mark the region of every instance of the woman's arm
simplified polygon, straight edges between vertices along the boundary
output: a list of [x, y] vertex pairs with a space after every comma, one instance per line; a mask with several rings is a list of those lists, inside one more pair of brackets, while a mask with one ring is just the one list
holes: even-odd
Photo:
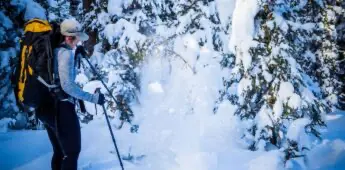
[[94, 103], [97, 103], [99, 98], [99, 94], [91, 94], [82, 90], [75, 82], [75, 78], [73, 75], [75, 67], [74, 64], [74, 59], [73, 55], [71, 51], [63, 48], [61, 48], [58, 52], [58, 70], [61, 86], [64, 91], [69, 95], [77, 99], [83, 100]]

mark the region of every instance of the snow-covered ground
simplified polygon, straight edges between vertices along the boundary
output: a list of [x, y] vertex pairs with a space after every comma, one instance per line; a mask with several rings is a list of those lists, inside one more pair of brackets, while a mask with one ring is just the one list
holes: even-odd
[[[133, 135], [119, 131], [115, 131], [115, 135], [123, 157], [128, 157], [128, 146], [135, 144], [137, 148], [142, 141], [143, 149], [151, 148], [152, 152], [143, 157], [134, 154], [133, 156], [138, 159], [134, 161], [124, 161], [125, 169], [136, 170], [228, 170], [232, 169], [241, 170], [262, 170], [279, 169], [280, 165], [279, 154], [282, 154], [278, 151], [264, 152], [253, 152], [233, 147], [229, 144], [224, 143], [216, 147], [208, 144], [217, 139], [217, 136], [209, 137], [208, 141], [204, 141], [204, 151], [196, 150], [190, 148], [182, 148], [187, 145], [183, 144], [170, 145], [167, 141], [177, 141], [173, 138], [167, 140], [164, 144], [156, 146], [144, 146], [148, 140], [161, 140], [147, 134], [146, 139], [140, 139]], [[10, 170], [14, 169], [23, 170], [41, 170], [49, 169], [52, 150], [45, 131], [11, 131], [6, 133], [0, 133], [0, 166], [2, 170]], [[92, 123], [82, 128], [82, 150], [79, 162], [79, 168], [87, 170], [115, 170], [120, 169], [116, 155], [109, 152], [114, 149], [104, 119], [100, 117]], [[328, 130], [323, 132], [324, 138], [324, 142], [318, 145], [309, 152], [308, 159], [310, 166], [306, 169], [321, 170], [339, 170], [345, 168], [345, 112], [335, 112], [327, 116], [328, 122]], [[185, 136], [183, 143], [189, 143], [194, 140], [192, 136]], [[189, 134], [188, 130], [179, 129], [178, 133], [183, 136]], [[166, 129], [161, 132], [161, 137], [170, 133], [176, 133]], [[187, 150], [184, 154], [180, 151], [183, 149]], [[157, 153], [163, 151], [164, 149], [166, 153]], [[167, 148], [156, 148], [164, 146]]]
[[323, 133], [324, 137], [323, 143], [317, 146], [309, 152], [308, 159], [310, 163], [310, 169], [331, 170], [338, 170], [345, 169], [345, 116], [345, 112], [336, 112], [327, 116], [328, 124], [328, 130]]

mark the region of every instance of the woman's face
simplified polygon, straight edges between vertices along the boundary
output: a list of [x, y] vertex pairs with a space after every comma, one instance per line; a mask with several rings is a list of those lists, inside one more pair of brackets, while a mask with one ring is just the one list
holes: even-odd
[[76, 37], [66, 37], [65, 42], [73, 48], [75, 48], [80, 41], [80, 39], [77, 35]]
[[72, 43], [73, 47], [74, 49], [80, 41], [80, 38], [77, 36], [76, 36]]

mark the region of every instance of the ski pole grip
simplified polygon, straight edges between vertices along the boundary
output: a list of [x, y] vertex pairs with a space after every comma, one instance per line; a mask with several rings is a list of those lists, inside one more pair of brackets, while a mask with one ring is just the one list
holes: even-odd
[[101, 88], [96, 88], [95, 91], [95, 93], [101, 93]]
[[75, 54], [76, 52], [76, 55], [80, 55], [79, 54], [83, 57], [81, 58], [86, 58], [88, 56], [88, 52], [86, 50], [83, 46], [77, 46], [76, 50]]

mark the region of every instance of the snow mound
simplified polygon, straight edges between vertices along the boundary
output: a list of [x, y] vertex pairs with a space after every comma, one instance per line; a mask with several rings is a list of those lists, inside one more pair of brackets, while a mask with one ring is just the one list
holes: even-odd
[[8, 131], [9, 124], [10, 125], [15, 123], [15, 119], [9, 118], [2, 118], [4, 119], [0, 119], [0, 133], [4, 133]]
[[282, 157], [283, 155], [284, 154], [279, 151], [269, 151], [271, 152], [263, 153], [262, 155], [255, 159], [249, 162], [249, 166], [248, 170], [280, 170], [284, 169]]
[[158, 82], [154, 82], [150, 84], [149, 84], [148, 88], [150, 92], [157, 93], [163, 93], [164, 91], [162, 85]]

